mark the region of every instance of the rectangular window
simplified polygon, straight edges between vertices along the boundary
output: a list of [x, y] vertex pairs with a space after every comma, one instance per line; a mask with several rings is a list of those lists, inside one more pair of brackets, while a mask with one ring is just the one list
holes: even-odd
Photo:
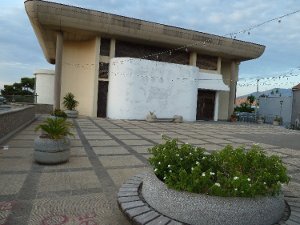
[[105, 38], [101, 38], [100, 53], [100, 55], [105, 56], [109, 56], [110, 52], [110, 39]]
[[99, 78], [101, 78], [108, 79], [109, 65], [109, 63], [101, 63], [103, 62], [99, 63]]
[[217, 65], [218, 57], [205, 55], [198, 54], [197, 56], [197, 60], [196, 64], [200, 69], [211, 70], [217, 70]]

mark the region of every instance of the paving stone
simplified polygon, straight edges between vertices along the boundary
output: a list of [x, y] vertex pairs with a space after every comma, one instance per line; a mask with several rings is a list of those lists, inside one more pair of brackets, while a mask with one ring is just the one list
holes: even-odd
[[143, 167], [141, 168], [132, 168], [114, 169], [107, 169], [108, 173], [114, 182], [117, 187], [120, 187], [122, 183], [123, 183], [128, 179], [134, 175], [140, 173], [149, 171], [149, 168]]
[[117, 137], [117, 138], [121, 140], [141, 140], [141, 137], [135, 136], [137, 135], [127, 134], [119, 134], [115, 136]]
[[66, 170], [67, 169], [69, 170], [81, 168], [92, 168], [92, 166], [88, 158], [89, 157], [70, 157], [69, 161], [65, 163], [56, 165], [48, 165], [44, 166], [44, 170], [47, 171], [58, 171], [64, 169]]
[[118, 197], [118, 202], [121, 203], [129, 202], [141, 200], [140, 199], [138, 196], [125, 196], [123, 197]]
[[154, 211], [150, 211], [135, 217], [134, 220], [138, 223], [143, 225], [148, 223], [150, 221], [159, 216], [159, 214], [158, 213]]
[[[7, 175], [0, 175], [0, 195], [10, 195], [17, 194], [20, 190], [27, 176], [27, 174], [11, 174]], [[1, 208], [0, 210], [1, 212]]]
[[126, 156], [128, 155], [120, 156], [114, 155], [116, 156], [99, 156], [99, 159], [104, 167], [113, 167], [118, 166], [135, 165], [144, 165], [144, 163], [134, 156], [132, 155]]
[[153, 145], [153, 144], [145, 140], [122, 140], [122, 142], [123, 142], [127, 145], [135, 146], [140, 145]]
[[135, 191], [133, 191], [123, 192], [119, 191], [118, 193], [118, 197], [127, 197], [132, 196], [136, 196], [139, 194]]
[[120, 206], [122, 209], [124, 211], [134, 208], [146, 205], [143, 203], [145, 202], [143, 202], [139, 200], [139, 201], [128, 202], [122, 203], [121, 202]]
[[0, 171], [26, 171], [30, 170], [31, 166], [33, 162], [32, 158], [31, 157], [29, 158], [16, 159], [6, 158], [0, 158]]
[[154, 146], [150, 145], [152, 146], [147, 145], [149, 146], [133, 146], [132, 149], [137, 152], [142, 154], [145, 153], [149, 153], [148, 150], [150, 148]]
[[104, 147], [93, 147], [94, 152], [97, 154], [106, 155], [110, 155], [125, 154], [129, 154], [129, 152], [124, 148], [120, 146], [112, 147], [102, 146]]
[[125, 210], [125, 214], [126, 214], [130, 217], [128, 218], [132, 218], [134, 217], [145, 213], [151, 211], [151, 209], [147, 206], [142, 206], [140, 207], [139, 207], [127, 210], [126, 212]]
[[148, 223], [146, 224], [149, 225], [165, 225], [169, 223], [170, 221], [170, 219], [166, 217], [162, 216], [159, 216], [159, 217], [155, 219]]
[[38, 192], [62, 191], [75, 190], [81, 189], [80, 190], [92, 188], [101, 188], [101, 185], [96, 175], [93, 171], [77, 171], [75, 172], [62, 172], [44, 173], [41, 175], [39, 184], [38, 185]]
[[119, 146], [119, 145], [116, 141], [112, 140], [89, 140], [90, 145], [94, 147], [99, 146]]

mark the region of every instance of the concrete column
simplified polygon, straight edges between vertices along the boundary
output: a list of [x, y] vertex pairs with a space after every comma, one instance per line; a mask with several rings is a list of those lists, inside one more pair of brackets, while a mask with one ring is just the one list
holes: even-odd
[[222, 60], [221, 57], [218, 57], [217, 66], [217, 71], [220, 75], [221, 73], [221, 64]]
[[54, 89], [54, 109], [60, 109], [60, 105], [61, 89], [61, 84], [62, 66], [62, 62], [63, 44], [63, 35], [60, 31], [58, 34], [57, 32], [56, 45], [56, 51], [55, 66], [55, 70]]
[[238, 73], [238, 64], [234, 61], [232, 61], [231, 66], [230, 85], [229, 83], [230, 89], [229, 96], [228, 113], [228, 120], [233, 113], [234, 111], [234, 106], [236, 95], [236, 88]]
[[189, 65], [196, 66], [197, 60], [197, 53], [195, 52], [191, 52], [190, 55], [189, 61]]
[[217, 91], [216, 90], [215, 99], [214, 114], [214, 121], [218, 121], [219, 107], [219, 92]]
[[110, 44], [110, 55], [109, 53], [110, 58], [114, 58], [115, 56], [115, 52], [116, 40], [115, 39], [111, 39]]

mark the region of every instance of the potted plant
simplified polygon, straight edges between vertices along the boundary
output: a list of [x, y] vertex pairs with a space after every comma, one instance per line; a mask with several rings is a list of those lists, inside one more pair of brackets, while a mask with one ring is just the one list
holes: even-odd
[[236, 113], [233, 113], [230, 117], [230, 122], [236, 122], [237, 121], [237, 117]]
[[69, 122], [64, 118], [47, 118], [44, 122], [36, 127], [35, 131], [41, 130], [42, 131], [41, 135], [34, 139], [34, 158], [36, 162], [47, 164], [56, 164], [65, 162], [69, 160], [70, 154], [70, 141], [68, 137], [69, 135], [73, 135], [70, 130], [73, 124]]
[[257, 122], [259, 124], [263, 124], [265, 120], [266, 119], [262, 116], [260, 117], [258, 117]]
[[209, 154], [203, 148], [196, 148], [188, 144], [178, 145], [176, 140], [167, 140], [165, 144], [157, 145], [148, 151], [154, 155], [148, 159], [154, 170], [154, 173], [148, 173], [143, 180], [142, 189], [142, 195], [146, 202], [154, 209], [162, 214], [185, 224], [201, 225], [204, 224], [216, 225], [220, 224], [259, 225], [270, 225], [279, 221], [285, 208], [283, 196], [281, 193], [281, 184], [289, 182], [289, 178], [280, 158], [276, 156], [272, 156], [268, 157], [259, 146], [255, 145], [247, 151], [242, 147], [234, 149], [230, 146], [226, 146], [223, 150]]
[[55, 109], [51, 114], [51, 116], [56, 117], [67, 118], [67, 115], [64, 111], [59, 109]]
[[66, 94], [63, 99], [63, 103], [64, 107], [68, 110], [65, 110], [65, 114], [66, 113], [68, 118], [77, 118], [78, 116], [78, 111], [75, 110], [78, 105], [79, 104], [77, 100], [75, 100], [75, 98], [74, 94], [73, 94], [69, 92], [69, 93]]
[[150, 122], [154, 122], [157, 121], [157, 117], [156, 117], [155, 113], [150, 111], [148, 115], [146, 117], [146, 121]]
[[282, 117], [280, 117], [276, 115], [273, 121], [273, 125], [278, 126], [282, 124]]

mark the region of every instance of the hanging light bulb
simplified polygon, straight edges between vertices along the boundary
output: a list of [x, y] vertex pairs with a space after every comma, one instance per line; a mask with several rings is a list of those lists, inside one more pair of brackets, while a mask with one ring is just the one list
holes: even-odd
[[250, 35], [250, 31], [248, 31], [248, 35]]
[[278, 23], [281, 23], [281, 20], [279, 18]]

